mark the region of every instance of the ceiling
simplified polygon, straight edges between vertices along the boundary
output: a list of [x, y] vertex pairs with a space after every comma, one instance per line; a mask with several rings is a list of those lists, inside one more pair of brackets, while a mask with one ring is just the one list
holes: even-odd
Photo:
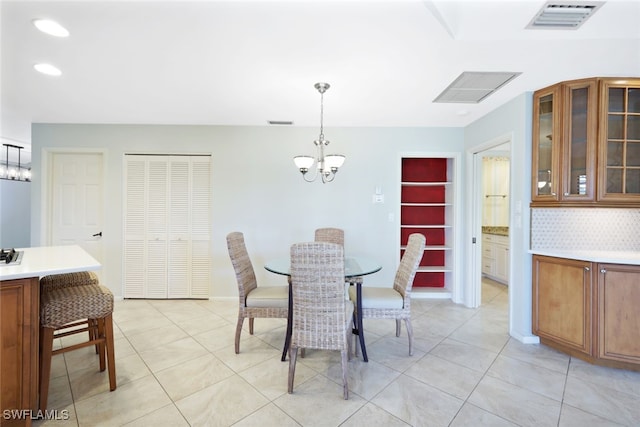
[[[323, 1], [319, 0], [193, 1], [4, 1], [0, 2], [1, 26], [1, 138], [11, 143], [29, 145], [31, 123], [113, 123], [241, 125], [266, 126], [269, 120], [293, 121], [293, 126], [319, 126], [320, 96], [313, 86], [318, 81], [332, 84], [324, 96], [324, 126], [463, 127], [519, 95], [562, 80], [596, 76], [640, 76], [640, 0], [608, 0], [577, 30], [525, 30], [546, 0], [467, 0]], [[434, 103], [435, 98], [464, 71], [507, 71], [521, 74], [478, 104]], [[58, 38], [41, 33], [31, 24], [36, 17], [56, 20], [70, 31], [70, 37]], [[63, 70], [60, 77], [45, 76], [32, 69], [36, 62], [48, 62]]]

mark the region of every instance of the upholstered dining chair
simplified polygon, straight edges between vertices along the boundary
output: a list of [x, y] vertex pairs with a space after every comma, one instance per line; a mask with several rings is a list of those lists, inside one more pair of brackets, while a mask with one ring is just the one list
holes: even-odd
[[239, 295], [239, 308], [235, 339], [235, 353], [238, 354], [240, 349], [240, 340], [244, 319], [249, 318], [249, 333], [254, 334], [254, 318], [288, 318], [289, 286], [258, 287], [254, 269], [245, 245], [243, 232], [232, 232], [227, 235], [227, 244], [230, 258], [235, 272]]
[[350, 346], [351, 320], [353, 313], [353, 304], [344, 296], [344, 256], [342, 246], [333, 243], [319, 242], [293, 244], [291, 248], [291, 256], [292, 316], [292, 331], [289, 360], [288, 392], [292, 394], [298, 349], [340, 350], [341, 354], [344, 400], [348, 400], [348, 362], [350, 355]]
[[[414, 233], [410, 235], [394, 279], [393, 287], [362, 287], [362, 306], [354, 308], [361, 311], [363, 318], [389, 319], [396, 319], [396, 336], [400, 337], [401, 327], [401, 321], [405, 320], [409, 344], [409, 355], [413, 355], [413, 334], [411, 322], [410, 298], [414, 278], [423, 255], [426, 240], [425, 236], [419, 233]], [[349, 296], [352, 302], [357, 301], [356, 287], [350, 287]]]

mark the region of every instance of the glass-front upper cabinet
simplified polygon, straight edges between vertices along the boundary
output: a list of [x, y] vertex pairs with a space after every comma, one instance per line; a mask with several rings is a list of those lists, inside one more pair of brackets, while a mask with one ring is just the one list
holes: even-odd
[[562, 94], [564, 111], [562, 115], [563, 121], [562, 152], [561, 168], [562, 180], [562, 191], [560, 199], [564, 201], [594, 201], [596, 182], [597, 122], [597, 80], [592, 79], [574, 81], [563, 84]]
[[622, 202], [640, 202], [640, 79], [602, 79], [600, 89], [601, 94], [600, 107], [599, 157], [600, 179], [598, 187], [598, 199], [603, 201]]
[[558, 201], [559, 171], [561, 125], [561, 109], [560, 105], [561, 85], [555, 85], [535, 92], [533, 100], [533, 125], [532, 146], [533, 150], [532, 161], [532, 201], [544, 202], [545, 201]]

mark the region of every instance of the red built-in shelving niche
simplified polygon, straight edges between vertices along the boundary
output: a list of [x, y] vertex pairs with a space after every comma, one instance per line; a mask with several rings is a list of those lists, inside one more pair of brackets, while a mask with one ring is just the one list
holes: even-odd
[[401, 256], [409, 235], [415, 232], [425, 234], [427, 247], [425, 251], [413, 284], [414, 288], [444, 288], [446, 284], [448, 237], [447, 210], [450, 205], [447, 200], [448, 193], [451, 183], [448, 178], [449, 168], [449, 158], [416, 158], [402, 158], [401, 219]]

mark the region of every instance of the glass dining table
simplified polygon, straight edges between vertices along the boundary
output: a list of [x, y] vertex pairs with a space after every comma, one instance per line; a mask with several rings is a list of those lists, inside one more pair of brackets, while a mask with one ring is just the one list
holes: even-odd
[[[345, 281], [350, 283], [356, 286], [356, 308], [354, 315], [355, 328], [353, 328], [353, 333], [358, 335], [364, 361], [368, 362], [362, 322], [362, 312], [357, 308], [361, 306], [362, 296], [361, 287], [363, 283], [355, 278], [375, 273], [381, 270], [382, 266], [375, 261], [367, 257], [361, 256], [345, 256]], [[285, 257], [272, 260], [265, 263], [264, 268], [268, 271], [276, 274], [290, 276], [290, 257]], [[285, 362], [287, 353], [289, 348], [292, 330], [292, 321], [291, 317], [293, 312], [292, 305], [292, 295], [291, 286], [289, 286], [289, 301], [287, 325], [286, 338], [281, 360]]]

